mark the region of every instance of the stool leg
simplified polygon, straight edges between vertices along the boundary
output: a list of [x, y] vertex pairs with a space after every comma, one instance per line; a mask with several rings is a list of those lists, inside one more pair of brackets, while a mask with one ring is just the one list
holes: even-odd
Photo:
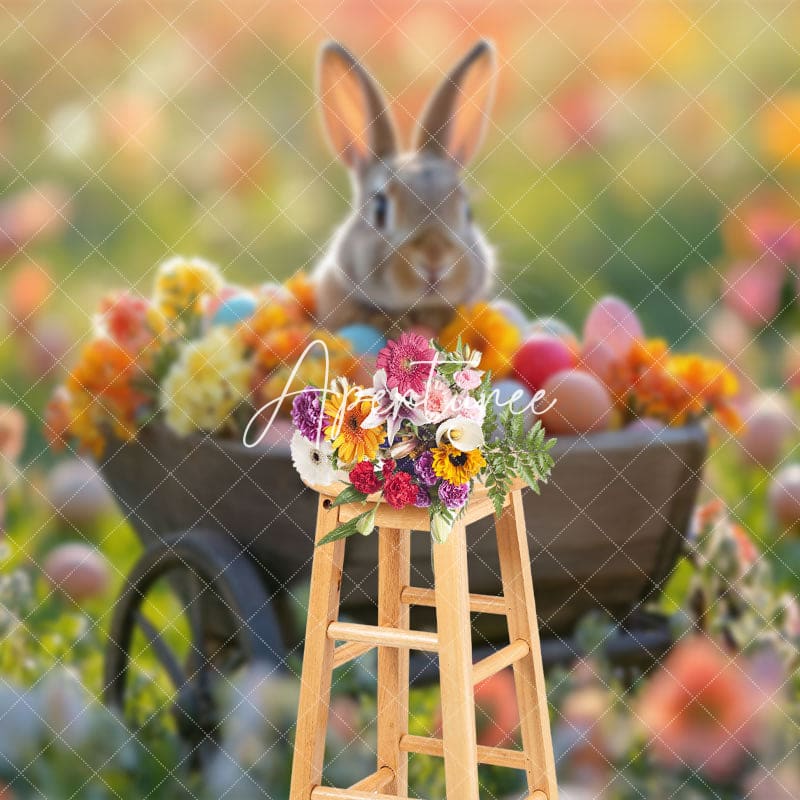
[[558, 793], [548, 713], [548, 707], [535, 605], [528, 542], [520, 490], [512, 492], [510, 503], [496, 520], [496, 530], [504, 597], [506, 602], [510, 642], [521, 638], [529, 643], [529, 655], [513, 665], [523, 744], [528, 763], [527, 774], [529, 794], [533, 797], [540, 797], [537, 792], [545, 794], [540, 800], [557, 800]]
[[[316, 549], [314, 553], [311, 578], [307, 623], [289, 800], [309, 800], [312, 790], [321, 783], [329, 707], [335, 643], [327, 637], [328, 625], [337, 620], [345, 541], [340, 540]], [[316, 542], [338, 525], [338, 508], [326, 509], [324, 497], [320, 497], [317, 520]]]
[[466, 532], [464, 523], [456, 523], [445, 544], [432, 543], [437, 625], [438, 629], [444, 759], [447, 800], [479, 800], [475, 708], [472, 678], [472, 650], [469, 599]]
[[[408, 796], [408, 754], [400, 751], [400, 739], [408, 731], [409, 653], [408, 648], [378, 647], [377, 727], [377, 769], [387, 765], [394, 773], [395, 777], [383, 791], [390, 795]], [[401, 591], [410, 582], [410, 530], [381, 528], [379, 532], [378, 625], [405, 630], [409, 629], [409, 606], [401, 602]]]

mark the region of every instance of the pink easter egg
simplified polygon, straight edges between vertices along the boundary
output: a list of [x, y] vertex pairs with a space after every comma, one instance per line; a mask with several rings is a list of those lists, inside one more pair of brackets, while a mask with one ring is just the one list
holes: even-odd
[[103, 595], [109, 587], [110, 577], [108, 564], [104, 556], [93, 547], [80, 543], [68, 543], [60, 546], [51, 551], [44, 560], [42, 571], [49, 583], [57, 590], [76, 602]]
[[575, 369], [568, 369], [553, 375], [544, 383], [545, 401], [548, 404], [555, 400], [555, 405], [540, 416], [547, 433], [572, 435], [580, 433], [606, 430], [611, 426], [615, 419], [613, 402], [605, 387], [597, 378], [585, 372]]
[[564, 370], [573, 368], [576, 363], [576, 356], [572, 349], [562, 340], [553, 336], [538, 334], [527, 339], [516, 353], [513, 359], [513, 365], [517, 378], [521, 381], [533, 392], [538, 391], [551, 376]]
[[108, 512], [113, 506], [113, 500], [105, 483], [93, 465], [79, 459], [67, 459], [57, 464], [50, 472], [46, 485], [46, 495], [55, 513], [72, 525], [77, 526], [91, 525], [101, 515]]
[[782, 469], [774, 476], [768, 492], [770, 508], [776, 520], [781, 524], [788, 527], [800, 522], [800, 464], [792, 464]]
[[590, 312], [585, 322], [583, 334], [585, 347], [594, 343], [601, 342], [607, 346], [620, 358], [626, 357], [634, 341], [644, 338], [644, 332], [641, 324], [635, 312], [626, 302], [619, 298], [612, 296], [606, 296], [596, 303]]
[[796, 433], [794, 416], [791, 406], [783, 396], [775, 393], [762, 393], [745, 402], [741, 411], [743, 427], [738, 434], [738, 439], [744, 460], [758, 464], [766, 468], [772, 468], [780, 459], [788, 442]]
[[622, 361], [606, 342], [599, 341], [583, 345], [579, 358], [578, 367], [593, 375], [605, 384], [609, 383], [615, 369]]

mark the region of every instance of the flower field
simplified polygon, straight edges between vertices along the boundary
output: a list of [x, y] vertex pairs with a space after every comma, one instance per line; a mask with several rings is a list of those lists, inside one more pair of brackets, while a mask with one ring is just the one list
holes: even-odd
[[[317, 405], [313, 392], [283, 403], [275, 434], [300, 437], [294, 463], [318, 476], [320, 451], [327, 476], [349, 480], [361, 496], [380, 489], [393, 504], [457, 511], [492, 454], [479, 429], [487, 420], [475, 397], [485, 381], [505, 403], [516, 391], [526, 404], [542, 387], [560, 403], [541, 417], [548, 437], [589, 439], [633, 428], [646, 438], [687, 423], [707, 425], [711, 444], [696, 509], [674, 571], [646, 609], [667, 619], [674, 645], [665, 656], [621, 663], [613, 649], [618, 626], [602, 606], [581, 620], [568, 643], [581, 657], [547, 671], [559, 784], [566, 799], [787, 800], [800, 797], [800, 309], [800, 7], [790, 3], [527, 3], [514, 0], [379, 4], [366, 1], [155, 5], [123, 1], [113, 4], [12, 4], [0, 12], [3, 113], [0, 117], [0, 604], [0, 798], [287, 798], [301, 650], [291, 647], [285, 671], [235, 668], [213, 687], [222, 713], [217, 746], [204, 762], [182, 739], [179, 699], [145, 636], [132, 641], [133, 701], [124, 718], [103, 705], [104, 654], [115, 603], [143, 547], [94, 467], [155, 419], [176, 435], [241, 439], [255, 412], [260, 431], [312, 337], [325, 342], [332, 375], [378, 390], [382, 380], [416, 390], [420, 376], [402, 366], [436, 339], [444, 351], [482, 358], [457, 374], [447, 363], [430, 401], [443, 407], [461, 393], [460, 427], [434, 414], [423, 422], [384, 407], [340, 409], [341, 396]], [[405, 136], [441, 74], [480, 36], [491, 36], [499, 50], [499, 84], [487, 136], [467, 180], [476, 221], [496, 251], [499, 270], [487, 301], [460, 307], [442, 331], [388, 336], [364, 326], [325, 332], [316, 326], [312, 272], [349, 207], [347, 177], [326, 146], [314, 97], [314, 61], [320, 41], [341, 38], [380, 78]], [[333, 785], [348, 786], [375, 769], [374, 653], [336, 673], [325, 775]], [[519, 726], [508, 669], [476, 687], [480, 744], [513, 746]], [[163, 629], [169, 644], [189, 660], [191, 626], [165, 582], [148, 595], [143, 611]], [[424, 684], [411, 690], [410, 733], [432, 736], [441, 729], [438, 691]], [[415, 797], [443, 797], [440, 760], [413, 755], [409, 769]], [[482, 766], [483, 797], [522, 797], [520, 774]], [[308, 591], [302, 581], [283, 597], [280, 613], [302, 631]], [[295, 389], [325, 385], [324, 361], [314, 352], [297, 369]], [[382, 473], [377, 454], [394, 423], [392, 467]]]

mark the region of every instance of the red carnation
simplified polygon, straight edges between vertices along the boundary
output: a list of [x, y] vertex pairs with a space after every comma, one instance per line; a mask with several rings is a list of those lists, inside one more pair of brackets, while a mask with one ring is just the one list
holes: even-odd
[[356, 489], [365, 494], [370, 494], [377, 491], [381, 488], [381, 482], [374, 470], [372, 463], [368, 461], [361, 461], [350, 471], [349, 476], [351, 482]]
[[384, 498], [390, 505], [396, 509], [401, 509], [408, 505], [414, 504], [418, 494], [418, 488], [413, 482], [411, 475], [405, 472], [397, 472], [386, 479], [384, 484], [383, 493]]
[[383, 463], [382, 468], [382, 472], [384, 479], [388, 478], [394, 471], [396, 466], [396, 463], [394, 459], [386, 459]]

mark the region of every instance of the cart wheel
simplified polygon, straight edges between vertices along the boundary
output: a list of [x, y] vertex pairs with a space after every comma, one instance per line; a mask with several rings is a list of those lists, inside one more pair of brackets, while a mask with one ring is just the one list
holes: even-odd
[[217, 691], [238, 668], [257, 661], [270, 669], [281, 669], [285, 663], [281, 635], [263, 575], [234, 540], [216, 531], [194, 530], [167, 538], [160, 545], [150, 547], [135, 565], [115, 606], [106, 652], [104, 684], [104, 702], [118, 709], [136, 732], [152, 720], [137, 718], [137, 695], [143, 691], [156, 691], [156, 703], [170, 706], [178, 734], [190, 746], [191, 760], [198, 767], [213, 750], [220, 724]]

